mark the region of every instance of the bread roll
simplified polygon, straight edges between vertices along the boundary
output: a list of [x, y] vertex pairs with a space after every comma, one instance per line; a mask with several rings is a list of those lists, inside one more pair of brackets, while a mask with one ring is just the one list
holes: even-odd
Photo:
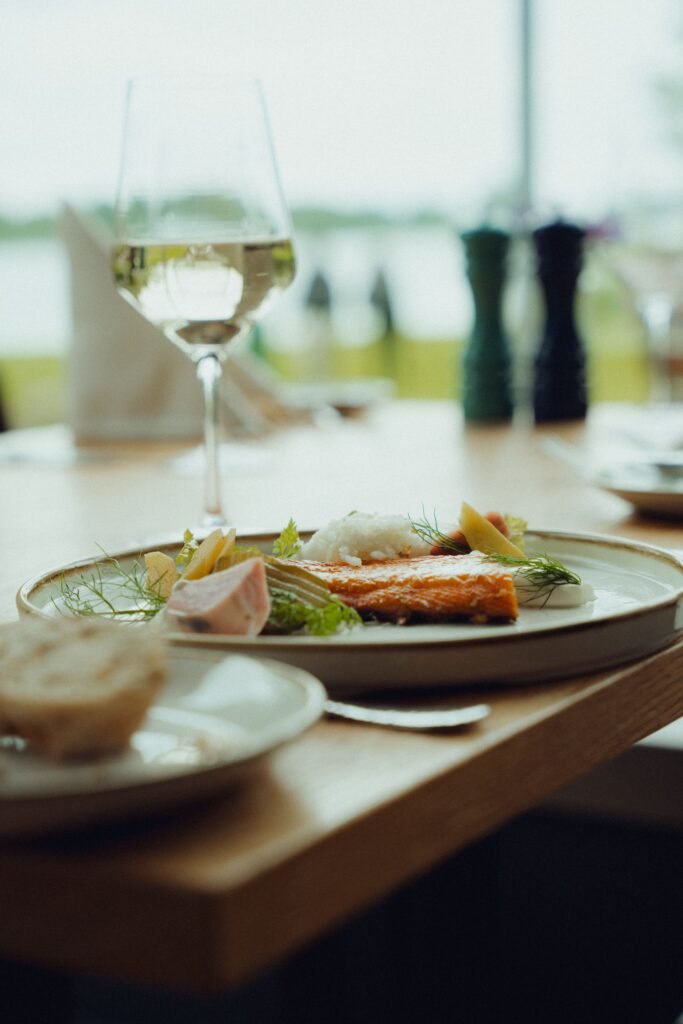
[[89, 618], [63, 617], [52, 620], [32, 619], [0, 626], [0, 734], [17, 736], [27, 741], [34, 752], [58, 759], [107, 754], [122, 750], [140, 724], [166, 678], [166, 653], [163, 637], [154, 629]]

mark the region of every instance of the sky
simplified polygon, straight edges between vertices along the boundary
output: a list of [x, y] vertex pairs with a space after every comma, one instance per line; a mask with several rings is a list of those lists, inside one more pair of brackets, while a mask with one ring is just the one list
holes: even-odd
[[[138, 73], [194, 68], [255, 74], [263, 80], [285, 192], [290, 203], [382, 208], [390, 212], [434, 206], [477, 215], [493, 195], [509, 189], [519, 176], [519, 3], [511, 0], [301, 0], [113, 0], [0, 0], [4, 44], [0, 75], [0, 119], [4, 151], [0, 166], [0, 214], [23, 215], [51, 208], [62, 199], [112, 199], [117, 177], [125, 81]], [[676, 0], [532, 0], [535, 16], [537, 202], [594, 212], [617, 191], [672, 187], [680, 168], [662, 137], [651, 82], [680, 68], [683, 48], [675, 38]]]

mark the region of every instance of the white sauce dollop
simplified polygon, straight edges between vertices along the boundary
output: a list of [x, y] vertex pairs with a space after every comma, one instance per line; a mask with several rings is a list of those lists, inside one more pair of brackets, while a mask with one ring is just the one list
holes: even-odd
[[518, 576], [515, 581], [519, 604], [523, 607], [564, 608], [573, 608], [581, 606], [595, 599], [595, 594], [593, 588], [589, 583], [573, 584], [563, 584], [552, 586], [545, 590], [540, 591]]

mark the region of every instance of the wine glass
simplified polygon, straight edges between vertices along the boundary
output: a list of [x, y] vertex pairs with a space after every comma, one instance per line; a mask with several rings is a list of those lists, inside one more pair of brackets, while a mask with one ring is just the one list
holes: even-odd
[[636, 310], [645, 329], [652, 372], [652, 400], [662, 402], [670, 402], [676, 398], [675, 378], [680, 372], [680, 357], [676, 351], [674, 325], [673, 321], [677, 309], [683, 302], [683, 207], [679, 203], [647, 209], [632, 208], [619, 218], [616, 233], [610, 244], [612, 264], [621, 280], [629, 290]]
[[209, 528], [226, 524], [220, 495], [219, 385], [228, 351], [243, 339], [294, 277], [295, 265], [288, 212], [280, 185], [262, 91], [258, 80], [227, 77], [195, 76], [187, 78], [150, 77], [129, 81], [119, 184], [115, 213], [115, 241], [111, 266], [119, 293], [193, 361], [204, 398], [205, 502], [202, 526]]

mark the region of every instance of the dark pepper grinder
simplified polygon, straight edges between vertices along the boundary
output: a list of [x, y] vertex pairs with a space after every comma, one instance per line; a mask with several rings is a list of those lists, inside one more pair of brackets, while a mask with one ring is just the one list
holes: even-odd
[[534, 366], [533, 400], [534, 418], [537, 423], [580, 419], [585, 417], [587, 409], [586, 362], [584, 347], [576, 326], [574, 311], [578, 278], [582, 267], [585, 231], [574, 224], [558, 221], [536, 230], [533, 235], [537, 258], [537, 271], [543, 295], [545, 314], [543, 331]]
[[509, 246], [509, 235], [498, 229], [483, 227], [461, 235], [466, 257], [466, 271], [474, 302], [474, 319], [463, 360], [462, 404], [465, 419], [469, 421], [496, 422], [511, 419], [513, 408], [511, 395], [509, 346], [503, 323], [502, 300], [506, 274], [506, 262]]

